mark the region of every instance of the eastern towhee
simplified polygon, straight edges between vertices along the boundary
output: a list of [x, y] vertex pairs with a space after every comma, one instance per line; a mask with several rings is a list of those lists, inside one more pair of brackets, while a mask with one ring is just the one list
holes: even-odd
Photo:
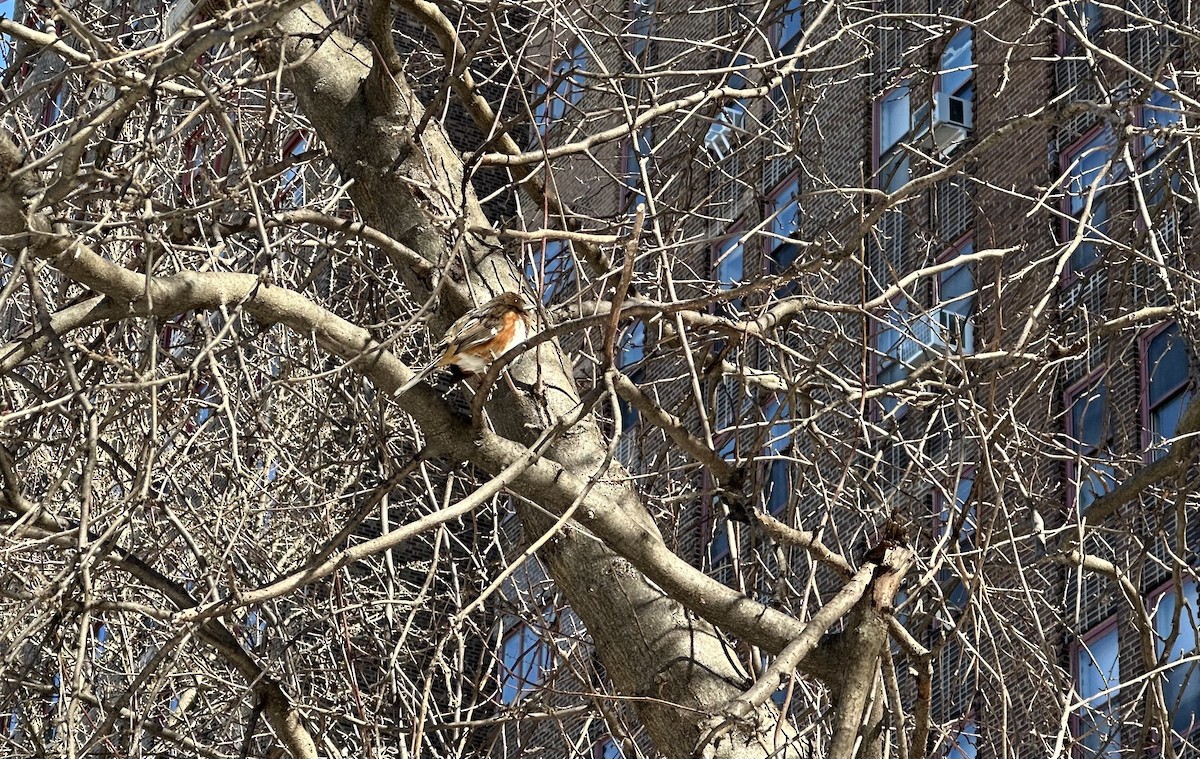
[[484, 304], [468, 312], [452, 324], [436, 347], [439, 357], [432, 363], [416, 373], [396, 394], [404, 393], [438, 369], [449, 366], [462, 376], [484, 374], [493, 361], [516, 345], [526, 340], [533, 332], [533, 316], [520, 295], [515, 293], [502, 293]]

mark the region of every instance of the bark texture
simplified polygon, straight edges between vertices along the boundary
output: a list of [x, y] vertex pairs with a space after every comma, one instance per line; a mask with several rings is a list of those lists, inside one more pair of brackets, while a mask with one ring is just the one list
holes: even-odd
[[[278, 26], [280, 36], [266, 45], [265, 67], [283, 63], [284, 78], [345, 176], [356, 180], [350, 192], [362, 217], [440, 267], [449, 263], [449, 281], [435, 283], [408, 276], [415, 297], [425, 297], [435, 289], [442, 297], [436, 314], [443, 325], [496, 292], [521, 290], [521, 272], [496, 241], [469, 231], [490, 225], [463, 174], [462, 161], [439, 125], [431, 120], [418, 135], [414, 133], [424, 112], [400, 71], [388, 71], [362, 47], [335, 33], [317, 45], [330, 22], [314, 4], [287, 15]], [[733, 699], [751, 683], [710, 623], [689, 614], [682, 604], [648, 583], [641, 572], [571, 522], [540, 551], [555, 581], [586, 626], [610, 677], [623, 694], [646, 697], [637, 707], [659, 750], [669, 756], [690, 756], [698, 744], [702, 715]], [[580, 400], [565, 358], [554, 344], [546, 344], [533, 360], [518, 361], [516, 379], [544, 387], [544, 395], [514, 394], [499, 385], [487, 412], [499, 433], [529, 445], [550, 420], [570, 414]], [[628, 474], [607, 456], [607, 447], [590, 417], [552, 442], [546, 456], [579, 478], [595, 478], [587, 509], [601, 502], [616, 513], [607, 516], [640, 527], [641, 538], [666, 550], [649, 514], [625, 483]], [[771, 705], [760, 707], [763, 730], [734, 731], [719, 745], [719, 757], [765, 756], [770, 752], [777, 714]], [[520, 500], [517, 509], [528, 534], [541, 535], [554, 524], [552, 518]], [[448, 432], [423, 425], [435, 449]], [[542, 504], [560, 512], [562, 504]]]

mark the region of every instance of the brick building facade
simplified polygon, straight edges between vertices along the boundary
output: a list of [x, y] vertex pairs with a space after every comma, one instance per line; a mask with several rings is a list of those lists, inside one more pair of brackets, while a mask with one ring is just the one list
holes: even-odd
[[[633, 201], [647, 199], [650, 220], [638, 269], [639, 294], [662, 302], [714, 296], [713, 317], [757, 318], [792, 295], [815, 301], [771, 341], [737, 334], [695, 336], [686, 361], [668, 316], [628, 324], [628, 376], [728, 460], [749, 461], [740, 493], [729, 492], [626, 406], [616, 449], [661, 510], [679, 553], [728, 583], [789, 609], [832, 580], [800, 549], [776, 547], [755, 528], [726, 519], [723, 502], [741, 498], [855, 556], [889, 512], [907, 518], [921, 559], [896, 613], [932, 653], [931, 756], [1034, 756], [1077, 741], [1076, 756], [1132, 756], [1165, 749], [1164, 730], [1148, 726], [1145, 698], [1111, 686], [1143, 676], [1152, 658], [1169, 673], [1161, 684], [1175, 748], [1188, 753], [1196, 709], [1186, 656], [1195, 649], [1194, 504], [1186, 488], [1163, 487], [1115, 510], [1102, 497], [1157, 459], [1190, 397], [1195, 353], [1187, 315], [1192, 286], [1175, 282], [1193, 261], [1194, 172], [1185, 164], [1196, 82], [1194, 47], [1179, 35], [1192, 10], [1179, 5], [1104, 6], [1083, 2], [1047, 9], [899, 0], [844, 11], [833, 24], [814, 3], [678, 8], [668, 1], [620, 8], [595, 6], [609, 35], [579, 36], [569, 11], [556, 20], [545, 71], [576, 72], [533, 88], [564, 101], [538, 113], [547, 149], [624, 123], [627, 137], [551, 163], [560, 189], [604, 231], [627, 230]], [[1085, 552], [1114, 563], [1136, 588], [1157, 643], [1147, 643], [1115, 581], [1039, 548], [1043, 521], [1052, 553], [1083, 529]], [[687, 112], [638, 122], [638, 113], [705, 88], [769, 86], [765, 98], [713, 97]], [[732, 300], [719, 293], [782, 272], [787, 283]], [[912, 673], [923, 664], [896, 648], [906, 700], [917, 697]], [[784, 67], [797, 43], [813, 52], [794, 73]], [[580, 273], [577, 291], [587, 298], [595, 281]], [[619, 70], [647, 74], [620, 86]], [[1169, 609], [1185, 612], [1174, 637]], [[685, 40], [711, 41], [688, 52]]]
[[[1186, 745], [1200, 700], [1187, 660], [1196, 651], [1195, 504], [1185, 476], [1089, 525], [1088, 508], [1158, 458], [1189, 398], [1195, 351], [1191, 263], [1196, 179], [1188, 132], [1196, 117], [1195, 42], [1182, 29], [1195, 21], [1187, 4], [1116, 5], [1081, 2], [1046, 8], [903, 0], [825, 9], [814, 3], [733, 4], [635, 0], [512, 22], [530, 35], [512, 72], [495, 74], [492, 95], [514, 114], [530, 109], [534, 128], [519, 141], [548, 149], [609, 128], [626, 126], [624, 136], [550, 161], [544, 175], [593, 233], [628, 236], [633, 207], [644, 201], [648, 212], [635, 278], [637, 295], [658, 302], [710, 298], [711, 330], [663, 313], [625, 323], [616, 358], [624, 374], [723, 458], [742, 464], [740, 482], [719, 481], [625, 402], [609, 404], [615, 453], [630, 469], [677, 552], [729, 584], [803, 617], [836, 586], [836, 578], [801, 548], [775, 546], [757, 528], [726, 518], [729, 507], [757, 509], [808, 530], [854, 560], [889, 513], [905, 517], [920, 558], [896, 614], [930, 658], [893, 650], [907, 713], [916, 702], [923, 667], [932, 680], [929, 756], [1042, 757], [1074, 739], [1082, 756], [1137, 756]], [[485, 640], [499, 649], [499, 662], [472, 651], [487, 709], [578, 706], [582, 693], [608, 688], [583, 631], [533, 560], [522, 565], [497, 605], [499, 620]], [[477, 738], [493, 755], [635, 755], [650, 749], [616, 698], [579, 719], [513, 721]], [[556, 319], [605, 290], [572, 243], [537, 242], [520, 248], [530, 280]], [[490, 218], [534, 228], [562, 226], [545, 207], [511, 197], [504, 172], [492, 169], [475, 187], [493, 198]], [[1149, 644], [1134, 621], [1139, 611], [1115, 580], [1064, 560], [1071, 536], [1084, 530], [1083, 550], [1118, 567], [1152, 622]], [[807, 303], [764, 339], [729, 326], [789, 302]], [[406, 58], [429, 99], [438, 97], [440, 62], [414, 42]], [[71, 107], [70, 92], [43, 87], [40, 128], [53, 131]], [[600, 344], [577, 337], [577, 374], [584, 383], [598, 381]], [[790, 706], [800, 722], [819, 720], [820, 691], [800, 681]], [[637, 115], [678, 97], [761, 88], [761, 97], [724, 93], [640, 122]], [[1152, 727], [1142, 682], [1159, 683], [1173, 734]], [[279, 172], [280, 207], [310, 203], [293, 169]], [[302, 156], [310, 145], [302, 132], [263, 137], [282, 156]], [[444, 117], [467, 151], [484, 142], [459, 110]], [[180, 196], [195, 200], [210, 179], [199, 165], [181, 175]], [[509, 547], [534, 541], [511, 520], [500, 527]], [[210, 149], [201, 134], [182, 155], [196, 159]], [[1045, 523], [1050, 555], [1038, 547], [1035, 513]], [[1145, 678], [1147, 657], [1157, 657], [1165, 675]], [[751, 669], [762, 664], [759, 653], [734, 646]], [[420, 39], [416, 25], [400, 25], [400, 38]]]

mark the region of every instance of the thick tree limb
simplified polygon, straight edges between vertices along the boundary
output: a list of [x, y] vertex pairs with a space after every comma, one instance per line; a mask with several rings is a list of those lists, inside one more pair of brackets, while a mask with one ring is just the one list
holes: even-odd
[[[202, 308], [240, 308], [265, 323], [284, 323], [347, 361], [372, 379], [383, 392], [392, 392], [412, 376], [411, 371], [384, 349], [365, 331], [315, 305], [301, 295], [264, 282], [249, 274], [185, 272], [165, 277], [147, 277], [104, 260], [78, 240], [50, 232], [41, 217], [24, 218], [19, 197], [11, 187], [0, 187], [0, 227], [6, 246], [26, 247], [37, 257], [52, 261], [62, 273], [122, 304], [129, 316], [168, 314]], [[624, 488], [592, 487], [571, 468], [541, 457], [512, 481], [512, 489], [560, 515], [584, 493], [582, 522], [611, 547], [630, 558], [643, 572], [693, 611], [770, 650], [777, 651], [804, 633], [806, 625], [780, 612], [765, 607], [697, 571], [668, 549], [634, 493]], [[662, 692], [655, 672], [664, 646], [676, 647], [709, 662], [704, 674], [734, 695], [741, 676], [729, 663], [723, 644], [705, 624], [683, 618], [676, 605], [634, 573], [622, 572], [608, 576], [621, 582], [620, 594], [607, 601], [595, 594], [572, 597], [572, 603], [590, 625], [600, 626], [597, 645], [604, 650], [604, 625], [625, 625], [628, 619], [613, 615], [611, 605], [621, 599], [646, 613], [647, 604], [665, 605], [655, 618], [664, 630], [645, 651], [650, 661], [634, 660], [628, 676], [615, 664], [609, 671], [629, 693], [657, 694], [657, 699], [637, 703], [652, 724], [662, 716], [660, 739], [696, 743], [696, 726], [678, 721], [678, 713], [662, 704], [664, 700], [688, 704], [687, 690]], [[470, 460], [489, 472], [499, 473], [529, 453], [527, 449], [490, 431], [476, 431], [433, 393], [420, 387], [397, 400], [424, 427], [433, 451], [458, 460]], [[268, 697], [266, 714], [274, 729], [298, 756], [308, 756], [303, 729], [289, 704]], [[551, 563], [570, 540], [595, 555], [581, 566], [588, 566], [587, 587], [597, 588], [596, 568], [615, 559], [592, 539], [573, 530], [564, 532], [549, 555]], [[697, 674], [691, 666], [664, 681], [686, 674], [692, 678]], [[171, 599], [183, 608], [194, 605], [184, 597]], [[603, 600], [603, 607], [588, 608], [591, 600]], [[650, 675], [650, 683], [638, 685], [638, 678]], [[668, 657], [668, 664], [684, 661]]]

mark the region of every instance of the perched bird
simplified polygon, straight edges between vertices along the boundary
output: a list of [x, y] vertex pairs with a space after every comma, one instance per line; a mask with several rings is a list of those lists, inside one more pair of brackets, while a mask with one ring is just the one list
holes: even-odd
[[533, 332], [532, 314], [519, 294], [505, 292], [465, 314], [452, 324], [436, 347], [439, 357], [432, 363], [416, 373], [414, 377], [398, 390], [398, 394], [406, 392], [436, 370], [448, 366], [460, 376], [484, 374], [493, 361], [516, 345], [526, 340]]

